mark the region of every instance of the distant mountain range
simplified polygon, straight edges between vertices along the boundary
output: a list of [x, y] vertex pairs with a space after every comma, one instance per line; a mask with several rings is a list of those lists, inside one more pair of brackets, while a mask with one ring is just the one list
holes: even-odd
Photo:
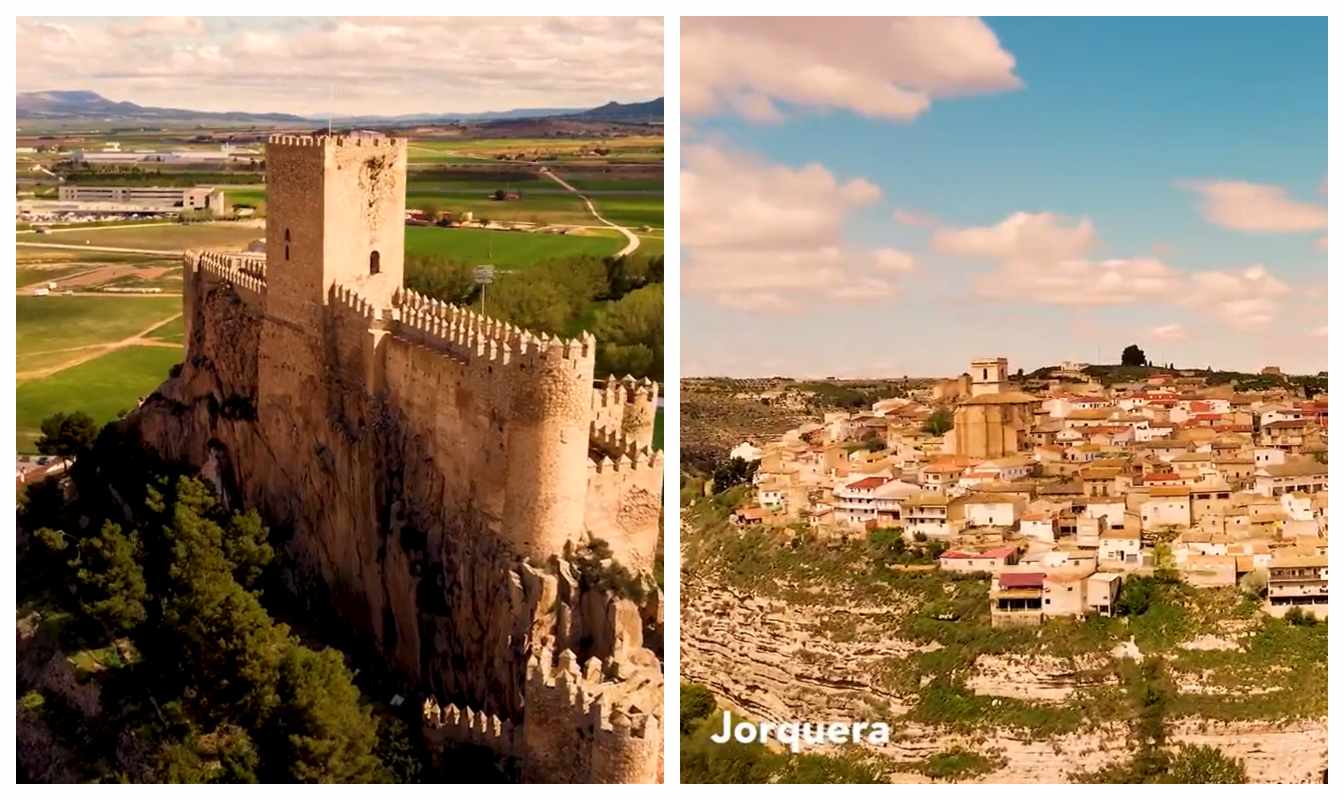
[[[81, 121], [123, 124], [146, 123], [192, 122], [226, 124], [306, 125], [326, 121], [328, 115], [322, 114], [304, 116], [278, 113], [255, 113], [242, 111], [214, 112], [147, 106], [125, 101], [112, 101], [93, 91], [42, 91], [17, 93], [16, 116], [21, 123], [57, 123]], [[401, 126], [470, 121], [512, 120], [551, 117], [588, 121], [646, 123], [661, 122], [663, 114], [663, 97], [651, 101], [626, 104], [611, 102], [594, 109], [568, 108], [517, 109], [495, 112], [459, 113], [446, 112], [390, 116], [369, 115], [355, 117], [334, 114], [332, 119], [344, 126]]]

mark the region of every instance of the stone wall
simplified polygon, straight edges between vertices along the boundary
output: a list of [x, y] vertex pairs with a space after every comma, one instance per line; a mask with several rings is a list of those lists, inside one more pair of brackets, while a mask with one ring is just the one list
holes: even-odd
[[661, 780], [663, 769], [661, 698], [663, 683], [655, 658], [650, 664], [647, 653], [630, 658], [588, 659], [582, 668], [572, 650], [564, 649], [556, 660], [550, 648], [542, 648], [528, 662], [524, 718], [519, 723], [448, 704], [442, 708], [432, 697], [424, 702], [423, 723], [425, 738], [435, 755], [462, 745], [486, 747], [501, 757], [517, 759], [522, 766], [521, 778], [529, 782], [566, 783], [652, 783]]

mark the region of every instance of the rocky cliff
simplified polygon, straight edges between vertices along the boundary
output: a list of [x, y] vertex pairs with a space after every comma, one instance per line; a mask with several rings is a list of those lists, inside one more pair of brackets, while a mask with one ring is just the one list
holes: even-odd
[[[1086, 725], [1068, 734], [1044, 736], [989, 725], [968, 733], [902, 720], [915, 698], [892, 688], [883, 671], [888, 661], [938, 649], [938, 643], [919, 644], [886, 635], [891, 608], [823, 600], [806, 604], [750, 594], [702, 576], [684, 583], [681, 625], [681, 680], [707, 686], [725, 706], [760, 721], [887, 721], [894, 727], [891, 743], [872, 751], [893, 768], [892, 781], [926, 781], [914, 765], [935, 754], [959, 748], [992, 757], [997, 768], [976, 780], [992, 783], [1046, 783], [1067, 781], [1072, 773], [1096, 771], [1131, 757], [1128, 726], [1121, 722]], [[1252, 781], [1280, 783], [1320, 782], [1327, 765], [1326, 719], [1225, 723], [1185, 717], [1171, 722], [1169, 735], [1173, 743], [1211, 744], [1230, 756], [1244, 760]], [[973, 693], [1061, 706], [1082, 690], [1115, 681], [1103, 676], [1104, 654], [1074, 660], [1035, 654], [978, 657], [965, 684]]]

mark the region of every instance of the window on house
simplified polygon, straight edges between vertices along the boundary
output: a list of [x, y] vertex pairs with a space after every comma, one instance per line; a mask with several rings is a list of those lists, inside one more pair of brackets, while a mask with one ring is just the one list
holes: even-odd
[[374, 275], [379, 274], [380, 268], [380, 256], [379, 252], [375, 250], [370, 253], [369, 266], [369, 274]]

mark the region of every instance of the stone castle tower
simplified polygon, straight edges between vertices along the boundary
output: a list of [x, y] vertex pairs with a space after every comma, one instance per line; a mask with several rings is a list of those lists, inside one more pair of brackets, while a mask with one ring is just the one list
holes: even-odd
[[[661, 773], [661, 718], [661, 676], [657, 655], [642, 646], [646, 631], [661, 636], [661, 603], [620, 596], [605, 581], [585, 581], [566, 560], [570, 549], [605, 541], [615, 560], [637, 574], [653, 569], [662, 509], [662, 453], [652, 447], [657, 384], [628, 377], [594, 381], [597, 342], [589, 333], [570, 340], [534, 332], [411, 292], [403, 283], [407, 141], [386, 136], [275, 136], [267, 146], [267, 254], [190, 252], [185, 256], [184, 295], [187, 337], [184, 365], [126, 423], [167, 460], [193, 465], [214, 479], [224, 496], [258, 508], [271, 525], [294, 532], [287, 545], [308, 595], [346, 622], [399, 672], [474, 715], [525, 732], [531, 746], [515, 751], [499, 738], [497, 752], [525, 761], [521, 773], [532, 780], [644, 780]], [[603, 665], [576, 700], [551, 707], [555, 691], [533, 681], [541, 652]], [[545, 740], [602, 748], [573, 759], [534, 760]]]
[[407, 145], [405, 139], [350, 137], [288, 137], [271, 140], [266, 152], [268, 174], [266, 248], [268, 271], [267, 313], [297, 321], [325, 304], [331, 287], [339, 284], [355, 290], [379, 307], [390, 307], [393, 293], [403, 285]]

